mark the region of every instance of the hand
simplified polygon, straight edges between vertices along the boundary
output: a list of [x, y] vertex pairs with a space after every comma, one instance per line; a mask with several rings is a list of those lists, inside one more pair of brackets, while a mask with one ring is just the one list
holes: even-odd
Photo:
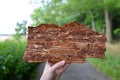
[[60, 80], [60, 77], [65, 70], [67, 69], [68, 65], [69, 64], [65, 64], [65, 61], [61, 61], [53, 65], [51, 62], [50, 64], [47, 60], [45, 67], [45, 68], [42, 75], [40, 80]]

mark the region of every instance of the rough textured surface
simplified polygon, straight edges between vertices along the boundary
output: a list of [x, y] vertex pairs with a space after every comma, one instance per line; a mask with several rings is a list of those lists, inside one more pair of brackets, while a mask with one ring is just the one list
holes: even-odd
[[78, 62], [84, 62], [87, 57], [99, 58], [103, 58], [106, 56], [104, 55], [105, 49], [105, 45], [106, 39], [105, 35], [101, 34], [98, 33], [90, 29], [84, 25], [77, 22], [71, 22], [73, 23], [66, 24], [63, 26], [59, 27], [53, 24], [42, 24], [36, 27], [29, 27], [28, 30], [28, 40], [26, 50], [23, 59], [25, 60], [23, 61], [34, 62], [44, 62], [48, 59], [51, 62], [55, 63], [59, 61], [64, 60], [67, 62], [65, 63]]

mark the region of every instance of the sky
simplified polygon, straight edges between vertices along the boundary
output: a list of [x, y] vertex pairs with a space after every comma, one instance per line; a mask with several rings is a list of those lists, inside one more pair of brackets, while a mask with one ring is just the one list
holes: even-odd
[[23, 20], [27, 20], [28, 22], [27, 26], [31, 24], [32, 24], [32, 22], [30, 16], [30, 15], [37, 6], [34, 5], [29, 3], [31, 1], [29, 0], [1, 0], [0, 5], [0, 34], [14, 34], [15, 32], [16, 23], [18, 22], [22, 22]]

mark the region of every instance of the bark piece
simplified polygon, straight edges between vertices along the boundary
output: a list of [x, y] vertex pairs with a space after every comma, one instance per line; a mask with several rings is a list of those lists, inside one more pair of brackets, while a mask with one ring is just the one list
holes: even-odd
[[24, 61], [33, 62], [44, 62], [47, 60], [48, 60], [53, 63], [55, 63], [59, 61], [64, 60], [67, 62], [65, 63], [80, 62], [84, 62], [86, 58], [104, 58], [105, 56], [104, 51], [105, 53], [106, 48], [105, 45], [106, 39], [105, 35], [101, 34], [90, 29], [84, 25], [77, 22], [71, 22], [73, 23], [66, 24], [60, 27], [53, 24], [42, 24], [36, 27], [28, 27], [28, 39], [25, 53], [23, 59]]

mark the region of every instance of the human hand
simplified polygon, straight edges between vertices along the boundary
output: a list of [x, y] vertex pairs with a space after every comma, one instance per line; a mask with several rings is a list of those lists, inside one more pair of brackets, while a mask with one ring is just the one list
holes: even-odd
[[60, 77], [65, 70], [67, 69], [68, 65], [69, 64], [65, 64], [65, 61], [61, 61], [53, 65], [53, 64], [47, 61], [42, 75], [40, 80], [60, 80]]

